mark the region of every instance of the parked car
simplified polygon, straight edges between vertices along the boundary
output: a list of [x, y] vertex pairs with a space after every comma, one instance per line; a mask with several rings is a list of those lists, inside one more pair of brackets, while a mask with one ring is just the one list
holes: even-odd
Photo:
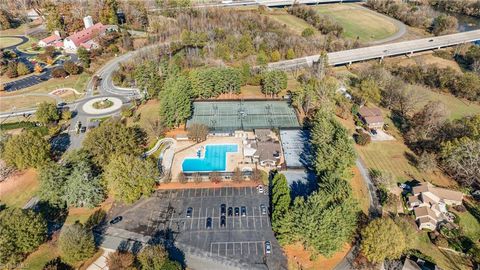
[[226, 214], [226, 205], [225, 204], [221, 204], [221, 208], [220, 206], [221, 210], [221, 216], [225, 216]]
[[241, 216], [244, 217], [247, 215], [246, 212], [246, 208], [247, 207], [243, 206], [241, 208]]
[[228, 207], [227, 213], [229, 213], [226, 215], [230, 216], [233, 216], [233, 208], [232, 207]]
[[239, 208], [240, 207], [235, 207], [234, 212], [235, 212], [235, 216], [239, 216], [239, 211], [240, 213]]
[[411, 189], [411, 187], [407, 184], [402, 183], [402, 184], [399, 185], [400, 188], [404, 190], [410, 191]]
[[261, 204], [260, 206], [261, 212], [262, 215], [266, 215], [267, 213], [267, 209], [265, 205]]
[[261, 195], [264, 191], [263, 185], [258, 185], [257, 188], [258, 191]]
[[123, 218], [122, 216], [118, 216], [116, 217], [110, 221], [110, 225], [111, 223], [112, 225], [120, 222], [120, 220], [121, 222]]
[[226, 225], [226, 217], [225, 216], [221, 216], [220, 225], [221, 227], [225, 227]]
[[87, 127], [86, 126], [82, 126], [80, 129], [81, 134], [82, 133], [85, 133], [87, 129]]
[[187, 218], [191, 218], [192, 217], [193, 209], [192, 207], [188, 207], [186, 212], [186, 216]]
[[265, 252], [266, 254], [270, 254], [271, 252], [271, 245], [270, 241], [266, 241], [265, 244]]
[[208, 217], [206, 221], [206, 227], [207, 229], [211, 229], [212, 227], [212, 218], [210, 217]]

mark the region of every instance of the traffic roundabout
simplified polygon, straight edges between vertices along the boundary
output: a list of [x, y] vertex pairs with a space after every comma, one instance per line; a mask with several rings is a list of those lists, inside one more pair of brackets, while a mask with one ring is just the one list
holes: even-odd
[[103, 97], [99, 97], [91, 99], [87, 101], [82, 105], [82, 109], [85, 114], [92, 115], [105, 115], [109, 114], [114, 113], [121, 109], [123, 103], [121, 99], [117, 97], [112, 97], [107, 96]]

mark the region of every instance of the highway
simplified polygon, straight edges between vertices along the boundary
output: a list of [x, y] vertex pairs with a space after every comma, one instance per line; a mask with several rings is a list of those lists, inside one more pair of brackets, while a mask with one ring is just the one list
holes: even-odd
[[[386, 44], [341, 51], [328, 53], [328, 64], [332, 66], [351, 64], [355, 62], [377, 59], [382, 59], [385, 57], [403, 55], [408, 55], [417, 52], [433, 50], [480, 40], [480, 30], [476, 30], [466, 32], [434, 37], [425, 38], [407, 41]], [[304, 57], [272, 63], [268, 64], [268, 69], [274, 69], [289, 70], [310, 67], [319, 59], [319, 55], [310, 56]]]

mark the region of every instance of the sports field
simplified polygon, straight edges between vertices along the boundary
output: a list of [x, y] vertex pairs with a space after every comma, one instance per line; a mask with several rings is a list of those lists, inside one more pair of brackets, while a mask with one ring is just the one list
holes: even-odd
[[344, 27], [344, 36], [347, 38], [354, 39], [359, 38], [360, 42], [370, 42], [387, 38], [396, 33], [398, 29], [394, 22], [388, 19], [375, 12], [371, 11], [356, 4], [344, 4], [335, 4], [319, 5], [315, 7], [319, 13], [331, 16], [336, 21]]

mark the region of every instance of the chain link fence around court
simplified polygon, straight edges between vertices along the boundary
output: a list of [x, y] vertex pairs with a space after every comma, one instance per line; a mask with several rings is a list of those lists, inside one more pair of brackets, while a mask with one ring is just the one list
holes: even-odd
[[193, 115], [187, 122], [187, 129], [194, 123], [203, 124], [207, 125], [212, 132], [221, 132], [230, 133], [236, 130], [250, 130], [262, 128], [276, 129], [283, 128], [296, 128], [300, 127], [297, 117], [293, 108], [285, 101], [209, 101], [208, 102], [200, 101], [193, 103]]

